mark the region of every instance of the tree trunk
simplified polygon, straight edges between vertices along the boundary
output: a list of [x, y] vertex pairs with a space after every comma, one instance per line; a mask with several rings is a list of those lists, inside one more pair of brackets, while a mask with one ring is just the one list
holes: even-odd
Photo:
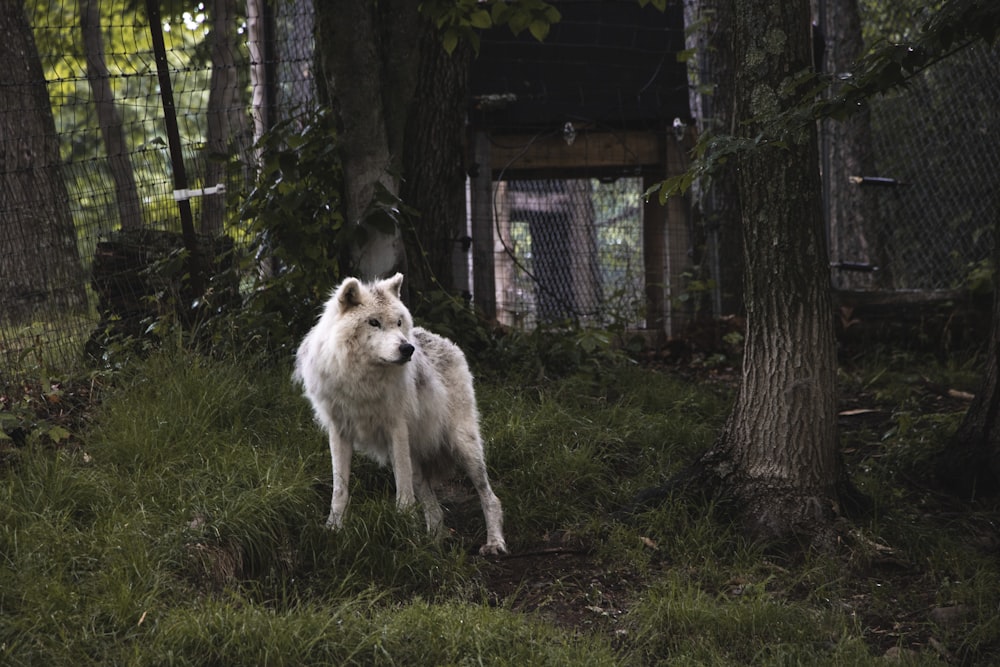
[[115, 102], [110, 80], [110, 74], [105, 61], [100, 22], [100, 6], [97, 0], [79, 0], [80, 20], [87, 65], [87, 77], [92, 93], [97, 116], [115, 187], [115, 191], [121, 226], [125, 230], [134, 230], [142, 227], [142, 211], [123, 124]]
[[[241, 89], [236, 58], [236, 30], [238, 19], [236, 0], [213, 0], [210, 6], [212, 26], [210, 34], [212, 71], [208, 103], [206, 145], [207, 160], [204, 185], [210, 187], [224, 182], [232, 150], [231, 143], [234, 137], [243, 132], [245, 115], [241, 105]], [[211, 194], [202, 199], [201, 233], [211, 236], [222, 235], [226, 208], [226, 198], [224, 194]]]
[[[268, 117], [271, 111], [270, 98], [268, 94], [268, 51], [274, 47], [268, 40], [266, 26], [267, 18], [265, 8], [266, 0], [246, 0], [247, 24], [247, 41], [250, 63], [250, 73], [251, 91], [250, 112], [253, 122], [253, 144], [258, 145], [263, 136], [271, 126], [274, 119]], [[257, 154], [258, 161], [263, 157]]]
[[[468, 80], [472, 52], [468, 44], [461, 44], [450, 56], [443, 48], [435, 23], [418, 12], [418, 4], [408, 0], [391, 0], [375, 3], [364, 0], [339, 0], [317, 5], [317, 43], [325, 84], [341, 122], [339, 130], [345, 186], [344, 199], [346, 219], [360, 232], [350, 265], [364, 277], [382, 276], [404, 268], [408, 271], [407, 289], [417, 292], [452, 287], [452, 252], [465, 236], [465, 179], [463, 143]], [[385, 220], [370, 214], [380, 186], [418, 213], [401, 228], [386, 227]]]
[[[767, 539], [805, 538], [825, 542], [836, 505], [839, 466], [836, 451], [836, 361], [815, 127], [811, 123], [782, 137], [784, 146], [763, 145], [741, 153], [738, 163], [746, 267], [744, 280], [747, 317], [747, 334], [741, 382], [734, 408], [717, 442], [701, 461], [727, 492], [736, 498], [750, 534]], [[785, 89], [787, 78], [811, 66], [809, 0], [736, 0], [735, 7], [737, 119], [754, 119], [738, 126], [742, 136], [749, 139], [777, 130], [760, 121], [796, 102]]]
[[30, 316], [37, 305], [44, 303], [55, 309], [75, 309], [86, 305], [86, 296], [67, 190], [61, 176], [59, 144], [38, 51], [21, 0], [0, 0], [0, 62], [5, 63], [0, 88], [0, 317], [13, 322]]
[[367, 279], [384, 276], [405, 267], [405, 257], [399, 230], [392, 221], [371, 215], [380, 186], [391, 196], [399, 196], [400, 157], [407, 113], [416, 77], [403, 76], [417, 64], [411, 34], [417, 27], [417, 3], [403, 2], [374, 3], [367, 0], [331, 0], [317, 5], [316, 25], [317, 47], [327, 89], [340, 122], [339, 132], [344, 178], [344, 205], [347, 224], [355, 225], [351, 258], [352, 271]]
[[406, 141], [403, 152], [403, 181], [400, 194], [403, 201], [418, 212], [404, 234], [410, 290], [415, 293], [438, 289], [451, 290], [454, 284], [452, 256], [468, 233], [465, 195], [464, 140], [469, 71], [471, 66], [472, 50], [468, 44], [462, 43], [449, 55], [442, 46], [439, 33], [432, 21], [420, 15], [418, 57], [420, 67], [406, 130]]
[[[831, 258], [836, 263], [876, 265], [881, 271], [860, 273], [834, 269], [834, 280], [837, 287], [844, 289], [857, 289], [889, 286], [882, 281], [889, 280], [887, 250], [878, 243], [886, 234], [877, 228], [880, 222], [876, 192], [853, 181], [854, 177], [877, 175], [872, 148], [870, 113], [866, 106], [843, 120], [827, 119], [823, 121], [827, 151], [829, 215], [830, 220]], [[835, 74], [850, 72], [853, 64], [864, 52], [857, 0], [828, 0], [824, 22], [827, 70]]]
[[[686, 48], [697, 49], [698, 57], [688, 62], [691, 107], [699, 132], [710, 132], [717, 135], [733, 135], [736, 130], [734, 91], [736, 62], [733, 52], [733, 16], [729, 0], [685, 0], [685, 20], [688, 26], [697, 26], [687, 32]], [[720, 291], [718, 303], [713, 305], [713, 315], [741, 314], [743, 309], [743, 244], [740, 215], [739, 194], [735, 163], [720, 165], [705, 188], [699, 183], [692, 190], [697, 211], [700, 215], [703, 239], [695, 245], [705, 249], [695, 261], [708, 277], [717, 281]]]
[[956, 432], [936, 459], [935, 472], [940, 481], [952, 492], [967, 498], [995, 495], [1000, 492], [1000, 269], [1000, 217], [994, 225], [993, 272], [993, 300], [992, 315], [983, 380], [980, 388]]

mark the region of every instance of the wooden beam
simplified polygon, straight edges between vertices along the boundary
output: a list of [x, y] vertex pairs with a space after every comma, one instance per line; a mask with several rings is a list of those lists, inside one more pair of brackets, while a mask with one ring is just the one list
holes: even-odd
[[662, 136], [658, 133], [642, 131], [598, 132], [579, 131], [571, 145], [560, 135], [555, 135], [540, 137], [536, 135], [494, 135], [490, 137], [491, 144], [490, 149], [491, 165], [495, 177], [504, 171], [538, 170], [547, 169], [611, 168], [636, 167], [663, 164]]
[[490, 176], [490, 167], [491, 155], [490, 146], [485, 133], [477, 132], [474, 136], [473, 146], [474, 154], [473, 161], [478, 167], [477, 173], [472, 177], [470, 190], [472, 219], [470, 227], [472, 240], [473, 278], [474, 305], [487, 320], [494, 320], [496, 316], [496, 286], [494, 270], [494, 254], [492, 180]]

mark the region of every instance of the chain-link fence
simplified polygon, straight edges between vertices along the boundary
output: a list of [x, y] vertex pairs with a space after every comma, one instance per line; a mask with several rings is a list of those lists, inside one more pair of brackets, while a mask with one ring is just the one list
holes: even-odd
[[[181, 158], [171, 153], [150, 24], [143, 3], [83, 0], [78, 3], [26, 3], [26, 13], [5, 12], [0, 22], [6, 68], [0, 82], [0, 355], [7, 370], [69, 365], [77, 358], [100, 319], [100, 297], [93, 275], [94, 257], [145, 261], [152, 252], [147, 236], [127, 237], [130, 230], [176, 234], [181, 227], [177, 198], [188, 201], [195, 227], [201, 233], [241, 235], [220, 184], [230, 193], [240, 190], [253, 171], [253, 143], [268, 126], [315, 103], [312, 37], [313, 1], [216, 0], [152, 22], [163, 31]], [[867, 241], [880, 272], [861, 287], [927, 289], [959, 286], [988, 257], [1000, 190], [1000, 50], [980, 46], [965, 51], [915, 78], [906, 89], [871, 101], [873, 174], [858, 174], [896, 183], [876, 191], [879, 231]], [[649, 326], [653, 276], [641, 194], [648, 183], [641, 178], [580, 178], [582, 164], [561, 173], [550, 169], [541, 180], [503, 180], [494, 185], [497, 317], [518, 327], [568, 319], [603, 326]], [[662, 274], [668, 308], [690, 291], [726, 288], [702, 266], [687, 285], [673, 283], [697, 250], [691, 246], [697, 230], [684, 230], [689, 240], [671, 243], [670, 272]], [[887, 0], [861, 2], [866, 38], [904, 33], [919, 22], [910, 12], [893, 13]], [[176, 179], [181, 164], [188, 182], [179, 194]]]
[[632, 328], [644, 327], [645, 300], [642, 227], [642, 178], [621, 178], [615, 179], [521, 180], [501, 181], [495, 189], [496, 229], [502, 248], [498, 256], [497, 299], [498, 316], [501, 321], [514, 326], [530, 328], [540, 322], [559, 323], [570, 321], [599, 326], [613, 325]]
[[[870, 212], [853, 220], [831, 215], [831, 244], [834, 262], [869, 269], [865, 272], [833, 271], [834, 286], [852, 289], [907, 290], [945, 290], [966, 287], [970, 275], [981, 272], [989, 256], [1000, 203], [1000, 145], [994, 140], [1000, 130], [1000, 48], [977, 44], [955, 54], [912, 78], [905, 88], [869, 100], [870, 140], [858, 162], [866, 165], [871, 172], [846, 174], [832, 169], [825, 177], [853, 181], [853, 188], [865, 188]], [[918, 35], [930, 15], [927, 3], [914, 1], [859, 0], [861, 38], [868, 47], [910, 39]], [[844, 2], [821, 0], [824, 7], [844, 7]], [[833, 141], [838, 136], [827, 122], [823, 129]], [[833, 183], [829, 187], [842, 192], [852, 184]], [[839, 204], [835, 199], [829, 203], [832, 211]]]
[[[150, 18], [147, 7], [159, 14], [159, 3], [83, 0], [69, 3], [24, 3], [9, 3], [0, 24], [5, 62], [14, 63], [0, 78], [0, 279], [0, 358], [13, 377], [28, 369], [70, 365], [76, 361], [101, 318], [103, 287], [141, 284], [142, 266], [177, 249], [182, 222], [178, 203], [186, 200], [197, 233], [241, 235], [225, 196], [243, 189], [254, 165], [253, 144], [266, 127], [313, 103], [311, 0], [191, 3], [191, 10]], [[162, 34], [164, 68], [173, 94], [168, 106], [177, 123], [176, 152], [172, 149], [154, 34]], [[119, 297], [142, 309], [157, 297], [153, 289]], [[133, 271], [132, 281], [93, 275], [99, 264], [106, 271]], [[186, 184], [178, 189], [178, 173], [184, 173]], [[62, 268], [52, 266], [56, 255]]]
[[926, 71], [903, 90], [872, 102], [872, 135], [877, 175], [897, 184], [876, 189], [883, 232], [877, 242], [886, 246], [876, 252], [886, 260], [882, 285], [894, 289], [938, 289], [963, 287], [971, 273], [989, 258], [1000, 207], [1000, 99], [1000, 49], [977, 45]]

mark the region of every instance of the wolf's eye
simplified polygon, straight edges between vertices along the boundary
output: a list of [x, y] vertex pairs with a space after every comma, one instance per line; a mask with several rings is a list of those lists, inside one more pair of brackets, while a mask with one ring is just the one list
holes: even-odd
[[402, 322], [401, 318], [397, 320], [397, 327], [401, 327], [402, 326]]
[[375, 318], [372, 318], [368, 320], [369, 325], [376, 328], [381, 328], [381, 324], [379, 320]]

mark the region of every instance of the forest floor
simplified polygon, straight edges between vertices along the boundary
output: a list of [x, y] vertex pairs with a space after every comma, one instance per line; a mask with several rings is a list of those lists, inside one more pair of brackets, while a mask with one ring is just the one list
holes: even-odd
[[[600, 636], [625, 656], [635, 649], [637, 629], [629, 613], [650, 602], [652, 587], [671, 576], [691, 579], [712, 601], [734, 602], [759, 596], [780, 606], [821, 610], [825, 605], [851, 620], [871, 656], [923, 664], [933, 661], [973, 665], [1000, 664], [1000, 506], [994, 498], [969, 503], [941, 493], [924, 481], [923, 454], [954, 426], [970, 402], [970, 368], [936, 367], [926, 372], [889, 362], [842, 371], [839, 427], [841, 452], [851, 475], [878, 505], [871, 516], [856, 523], [845, 522], [843, 550], [823, 565], [810, 558], [765, 552], [750, 565], [729, 563], [714, 571], [711, 563], [685, 560], [684, 551], [667, 548], [668, 537], [640, 537], [636, 548], [643, 558], [619, 558], [602, 543], [602, 535], [614, 529], [606, 516], [601, 527], [563, 528], [531, 532], [522, 527], [510, 555], [476, 561], [474, 580], [484, 603], [544, 620], [577, 636]], [[96, 380], [42, 386], [28, 384], [0, 396], [0, 462], [14, 466], [26, 444], [52, 449], [82, 447], [73, 435], [88, 430], [101, 388]], [[735, 387], [739, 373], [730, 366], [686, 362], [682, 364], [647, 364], [655, 371], [727, 393]], [[473, 495], [456, 488], [457, 500], [446, 501], [450, 525], [477, 524], [479, 508]], [[472, 552], [475, 535], [455, 535]]]
[[[868, 543], [863, 558], [855, 554], [856, 533], [834, 557], [842, 561], [851, 574], [838, 583], [838, 599], [856, 620], [873, 655], [908, 664], [919, 656], [935, 655], [945, 664], [1000, 664], [1000, 647], [995, 638], [984, 646], [967, 646], [962, 638], [974, 631], [976, 613], [971, 606], [941, 596], [939, 575], [932, 564], [912, 559], [905, 549], [880, 538], [862, 538]], [[579, 632], [607, 634], [617, 643], [626, 643], [628, 631], [624, 619], [651, 582], [678, 563], [652, 557], [652, 567], [642, 572], [610, 562], [582, 537], [559, 532], [538, 535], [535, 541], [507, 557], [496, 559], [483, 569], [483, 583], [495, 603], [542, 616], [553, 623]], [[888, 455], [883, 441], [900, 431], [900, 391], [906, 391], [905, 414], [924, 421], [953, 423], [967, 408], [973, 396], [967, 390], [946, 386], [917, 373], [892, 380], [907, 385], [884, 391], [851, 383], [840, 399], [841, 454], [851, 474], [864, 475], [874, 463]], [[892, 491], [897, 509], [893, 521], [918, 523], [931, 531], [937, 529], [1000, 564], [1000, 506], [994, 499], [967, 503], [935, 489], [919, 478], [919, 473], [901, 469], [892, 477], [898, 487]], [[660, 366], [663, 373], [678, 373], [693, 381], [735, 388], [739, 375], [732, 367]], [[815, 597], [815, 591], [805, 589], [794, 572], [800, 561], [783, 562], [780, 556], [774, 559], [778, 580], [785, 573], [792, 584], [773, 583], [774, 594], [788, 601], [806, 601]], [[726, 590], [712, 591], [724, 597], [738, 595], [744, 581], [726, 581]], [[987, 592], [1000, 603], [1000, 589]]]

